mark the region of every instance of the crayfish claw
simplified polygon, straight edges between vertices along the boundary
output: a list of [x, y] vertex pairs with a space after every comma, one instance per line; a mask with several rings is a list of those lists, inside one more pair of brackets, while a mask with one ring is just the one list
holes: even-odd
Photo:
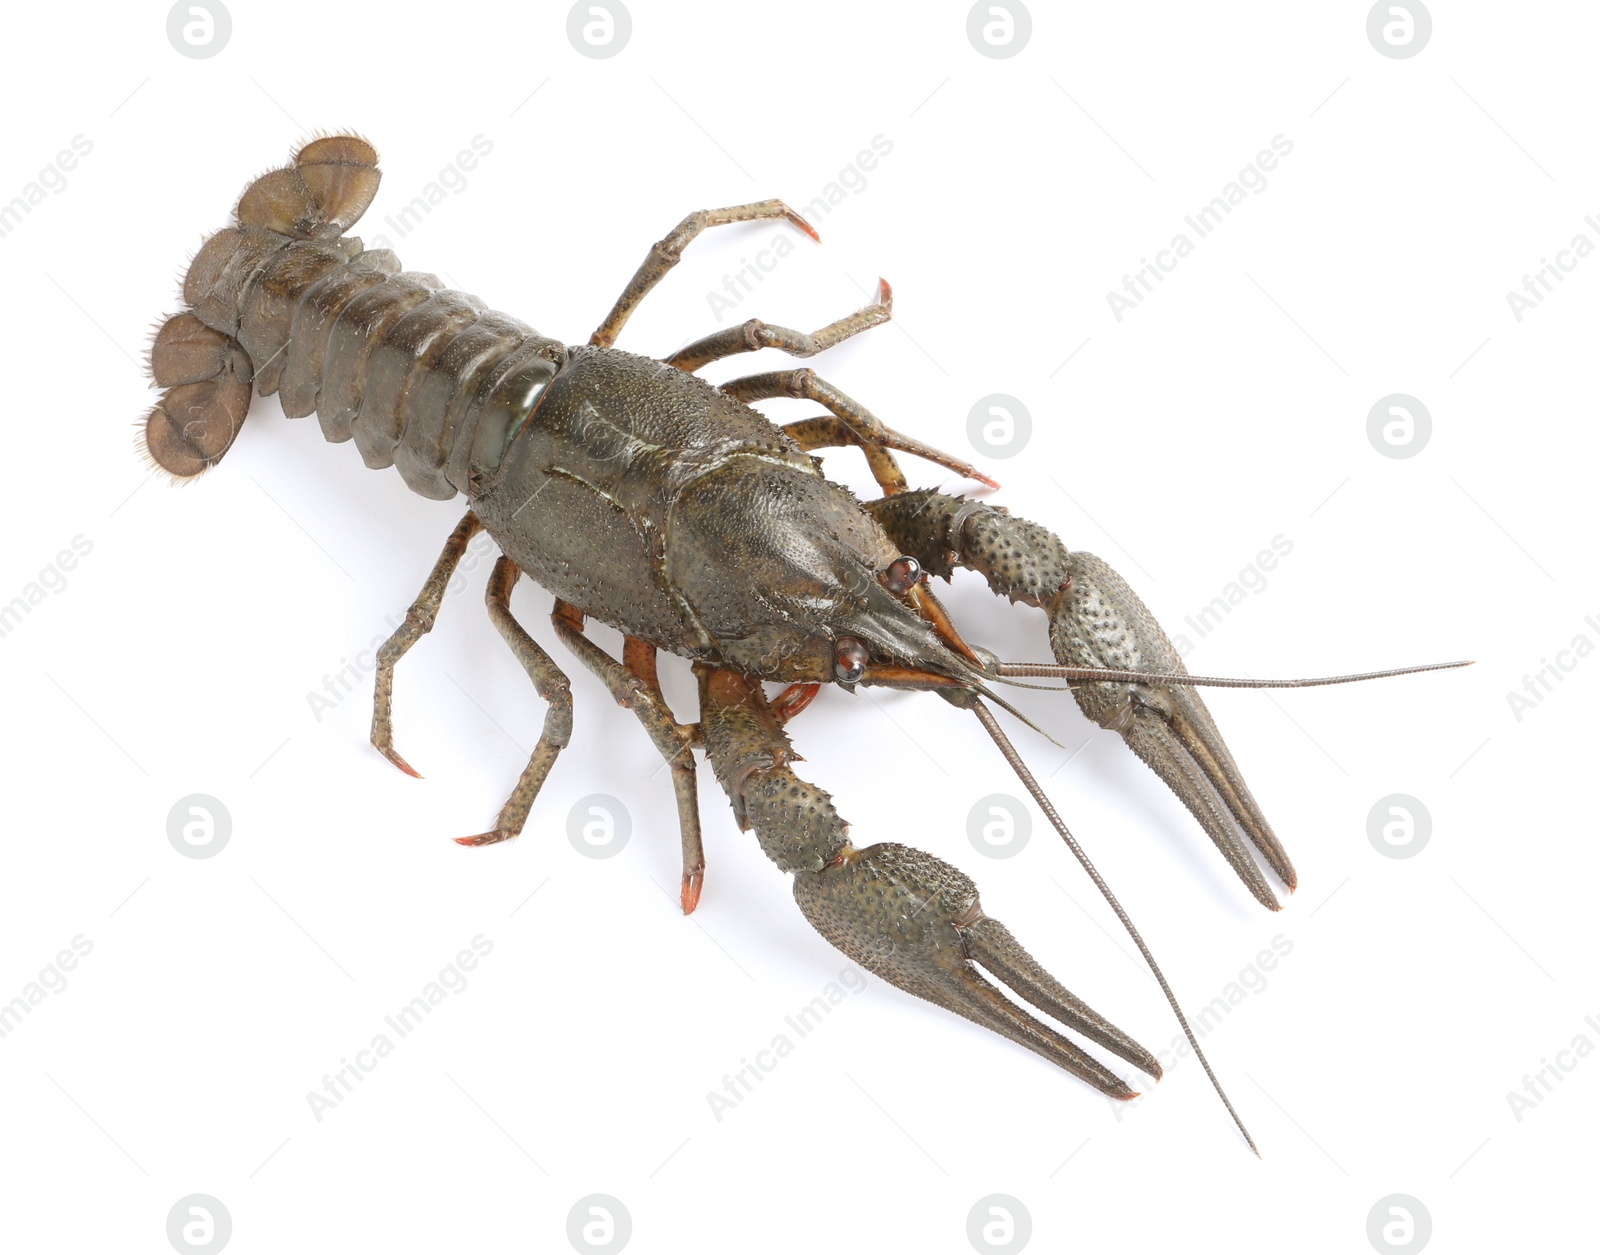
[[898, 987], [994, 1031], [1031, 1050], [1113, 1098], [1128, 1100], [1138, 1096], [1136, 1090], [1057, 1028], [1029, 1013], [983, 976], [979, 967], [1045, 1014], [1159, 1080], [1161, 1067], [1150, 1053], [1068, 991], [1019, 945], [1002, 923], [983, 915], [976, 885], [959, 870], [922, 850], [885, 842], [859, 851], [849, 846], [819, 871], [797, 873], [793, 892], [803, 913], [824, 938], [866, 969]]
[[[914, 557], [929, 574], [948, 578], [956, 565], [980, 571], [996, 594], [1046, 611], [1052, 650], [1059, 667], [1172, 676], [1187, 675], [1180, 654], [1140, 598], [1114, 569], [1093, 554], [1071, 550], [1050, 530], [979, 501], [927, 491], [894, 494], [866, 506], [901, 552]], [[1298, 880], [1289, 857], [1263, 815], [1199, 695], [1191, 687], [1126, 677], [1118, 680], [1070, 679], [1070, 690], [1085, 716], [1118, 734], [1185, 804], [1257, 899], [1273, 911], [1281, 907], [1249, 848], [1253, 846], [1291, 892]], [[1050, 669], [981, 661], [985, 674], [996, 678], [1047, 674]]]
[[[1207, 833], [1257, 900], [1273, 911], [1282, 908], [1248, 847], [1253, 846], [1292, 893], [1298, 880], [1289, 857], [1256, 802], [1203, 701], [1193, 687], [1080, 680], [1070, 687], [1083, 714], [1116, 733], [1167, 784]], [[1186, 674], [1178, 651], [1141, 600], [1118, 573], [1097, 556], [1077, 550], [1068, 557], [1068, 576], [1057, 598], [1048, 605], [1052, 651], [1061, 665], [1178, 674]]]

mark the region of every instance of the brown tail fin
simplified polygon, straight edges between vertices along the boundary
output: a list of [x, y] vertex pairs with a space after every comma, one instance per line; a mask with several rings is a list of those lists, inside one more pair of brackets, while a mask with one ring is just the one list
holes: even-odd
[[[144, 422], [140, 441], [151, 462], [179, 480], [196, 477], [218, 461], [233, 443], [251, 403], [253, 365], [238, 341], [189, 310], [171, 317], [158, 331], [152, 345], [150, 364], [155, 385], [167, 389]], [[245, 190], [236, 209], [237, 227], [215, 235], [196, 259], [185, 285], [187, 299], [212, 321], [237, 328], [237, 313], [229, 303], [212, 310], [197, 294], [213, 290], [216, 274], [231, 261], [241, 240], [260, 239], [262, 230], [297, 239], [335, 240], [354, 225], [371, 203], [380, 180], [375, 149], [360, 137], [339, 135], [315, 139], [300, 149], [291, 165], [261, 175]]]
[[151, 371], [156, 384], [167, 389], [146, 419], [143, 434], [144, 448], [154, 463], [180, 480], [197, 476], [222, 457], [235, 439], [251, 401], [251, 366], [241, 347], [230, 337], [203, 324], [192, 312], [183, 312], [171, 318], [159, 329], [151, 348]]
[[264, 228], [290, 237], [310, 239], [335, 239], [355, 224], [373, 200], [381, 177], [374, 148], [367, 141], [353, 136], [334, 136], [315, 139], [300, 150], [291, 166], [272, 171], [255, 180], [244, 192], [236, 211], [240, 226]]

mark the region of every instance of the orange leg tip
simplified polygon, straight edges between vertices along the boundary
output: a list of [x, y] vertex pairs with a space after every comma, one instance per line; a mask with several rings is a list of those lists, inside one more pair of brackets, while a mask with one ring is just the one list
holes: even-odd
[[470, 836], [453, 838], [456, 843], [464, 846], [473, 847], [487, 846], [508, 840], [513, 834], [503, 832], [496, 830]]
[[796, 211], [790, 210], [787, 218], [795, 227], [803, 232], [815, 242], [820, 243], [820, 236], [807, 220]]
[[398, 752], [392, 748], [380, 751], [393, 765], [409, 776], [420, 779], [422, 778], [421, 774], [414, 769]]
[[704, 882], [703, 872], [694, 872], [683, 875], [680, 893], [680, 903], [682, 911], [685, 916], [691, 915], [698, 906]]

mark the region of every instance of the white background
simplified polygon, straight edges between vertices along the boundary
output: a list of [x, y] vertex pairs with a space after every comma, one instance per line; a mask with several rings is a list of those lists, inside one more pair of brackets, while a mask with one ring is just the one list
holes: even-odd
[[[1506, 699], [1600, 615], [1590, 548], [1600, 259], [1585, 261], [1518, 323], [1505, 297], [1600, 211], [1592, 8], [1435, 4], [1431, 42], [1411, 60], [1378, 55], [1361, 4], [1034, 8], [1031, 42], [1010, 60], [977, 55], [961, 4], [634, 5], [631, 43], [611, 60], [576, 53], [560, 5], [341, 6], [233, 1], [231, 43], [206, 61], [174, 52], [160, 4], [25, 8], [9, 15], [1, 198], [10, 198], [80, 133], [94, 149], [1, 243], [8, 467], [0, 601], [20, 595], [77, 535], [93, 549], [0, 643], [6, 719], [0, 1001], [16, 996], [80, 933], [94, 949], [0, 1044], [7, 1245], [19, 1250], [166, 1251], [165, 1215], [180, 1196], [212, 1194], [233, 1216], [232, 1250], [565, 1250], [568, 1209], [588, 1193], [613, 1195], [632, 1215], [632, 1250], [968, 1250], [967, 1212], [989, 1193], [1021, 1201], [1037, 1248], [1368, 1251], [1367, 1213], [1390, 1193], [1422, 1202], [1439, 1252], [1557, 1248], [1574, 1236], [1593, 1177], [1598, 1057], [1570, 1055], [1552, 1094], [1516, 1113], [1507, 1096], [1581, 1036], [1600, 1047], [1594, 931], [1593, 654], [1519, 719]], [[1122, 1110], [1026, 1051], [876, 981], [849, 996], [720, 1121], [706, 1099], [848, 966], [813, 933], [703, 770], [708, 885], [692, 922], [677, 914], [678, 836], [668, 780], [641, 729], [552, 638], [548, 594], [524, 581], [515, 609], [573, 677], [577, 729], [517, 843], [468, 851], [446, 838], [487, 828], [536, 737], [544, 709], [481, 610], [487, 554], [398, 673], [397, 744], [427, 779], [405, 779], [367, 746], [371, 677], [319, 721], [307, 699], [409, 605], [463, 505], [427, 502], [262, 399], [223, 466], [184, 490], [154, 480], [133, 454], [148, 328], [177, 307], [173, 278], [245, 185], [314, 129], [358, 128], [383, 154], [384, 184], [362, 234], [567, 341], [585, 340], [651, 243], [688, 210], [775, 196], [809, 202], [881, 134], [894, 148], [721, 325], [753, 316], [808, 330], [863, 304], [878, 274], [895, 284], [895, 321], [813, 364], [890, 423], [967, 456], [966, 412], [989, 392], [1021, 398], [1034, 422], [1023, 456], [992, 463], [1005, 503], [1121, 569], [1205, 672], [1285, 677], [1474, 656], [1474, 669], [1332, 690], [1206, 698], [1302, 879], [1281, 916], [1264, 913], [1161, 783], [1062, 696], [1024, 702], [1064, 749], [1020, 728], [1016, 740], [1135, 918], [1191, 1011], [1222, 995], [1279, 935], [1293, 948], [1205, 1041], [1262, 1153], [1249, 1155], [1192, 1061]], [[968, 842], [966, 813], [984, 794], [1021, 792], [973, 720], [928, 696], [830, 691], [792, 727], [807, 775], [834, 793], [858, 840], [921, 844], [977, 877], [986, 905], [1079, 995], [1156, 1050], [1178, 1029], [1105, 908], [1041, 820], [1018, 857], [991, 861]], [[621, 347], [660, 354], [719, 325], [706, 295], [781, 232], [764, 224], [703, 236], [627, 327]], [[1135, 310], [1117, 322], [1105, 297], [1280, 134], [1293, 154]], [[319, 1122], [306, 1099], [480, 933], [494, 946], [456, 993]], [[960, 578], [948, 599], [968, 634], [1011, 657], [1047, 657], [1043, 618]], [[1380, 457], [1365, 434], [1374, 401], [1402, 391], [1427, 405], [1433, 437], [1415, 458]], [[168, 810], [191, 792], [224, 802], [233, 836], [214, 859], [182, 858], [166, 838]], [[633, 835], [617, 858], [585, 859], [567, 838], [568, 811], [596, 792], [625, 804]], [[1433, 837], [1413, 859], [1384, 858], [1367, 838], [1368, 810], [1392, 792], [1424, 803]], [[494, 149], [404, 241], [381, 225], [481, 134]], [[1203, 641], [1183, 626], [1280, 534], [1293, 552]], [[688, 668], [667, 661], [668, 696], [693, 718]], [[713, 366], [714, 379], [783, 365], [772, 353]], [[866, 492], [859, 454], [840, 452], [830, 471]]]

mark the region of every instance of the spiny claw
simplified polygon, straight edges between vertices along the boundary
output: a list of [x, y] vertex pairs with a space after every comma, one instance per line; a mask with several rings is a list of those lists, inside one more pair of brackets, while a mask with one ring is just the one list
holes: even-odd
[[[1255, 847], [1292, 893], [1298, 881], [1288, 855], [1268, 824], [1196, 690], [1187, 687], [1115, 682], [1076, 682], [1070, 687], [1084, 715], [1121, 735], [1130, 748], [1163, 779], [1204, 828], [1257, 900], [1274, 911], [1282, 908], [1245, 842]], [[1052, 650], [1062, 665], [1181, 673], [1185, 670], [1178, 652], [1152, 615], [1122, 577], [1098, 557], [1079, 551], [1068, 557], [1069, 577], [1050, 609]]]
[[984, 916], [975, 884], [956, 868], [923, 851], [893, 843], [878, 844], [859, 851], [849, 844], [821, 870], [797, 873], [794, 886], [795, 899], [808, 920], [825, 938], [857, 963], [898, 987], [1010, 1038], [1112, 1097], [1126, 1100], [1138, 1096], [1123, 1080], [1055, 1028], [1017, 1006], [979, 972], [979, 966], [1038, 1009], [1158, 1080], [1162, 1069], [1150, 1053], [1068, 991], [1034, 960], [999, 921]]

